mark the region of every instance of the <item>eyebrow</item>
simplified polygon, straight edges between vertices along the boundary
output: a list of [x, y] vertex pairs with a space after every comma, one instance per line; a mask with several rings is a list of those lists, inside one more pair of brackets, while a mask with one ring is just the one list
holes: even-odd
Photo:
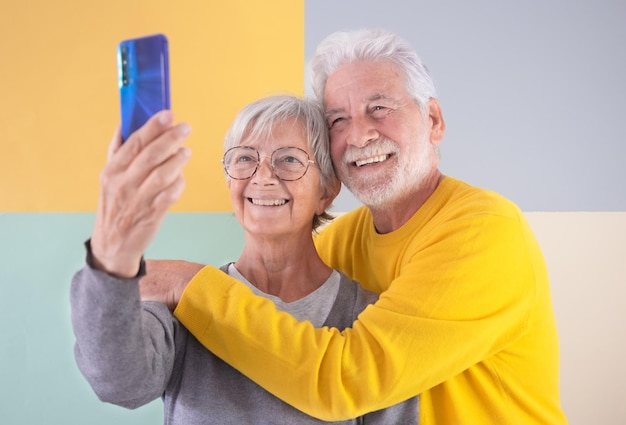
[[[377, 93], [365, 99], [365, 104], [381, 100], [385, 100], [393, 102], [396, 104], [399, 102], [396, 99], [384, 93]], [[327, 118], [332, 115], [343, 112], [345, 110], [342, 108], [338, 108], [336, 109], [332, 109], [325, 111], [325, 117]]]
[[378, 100], [393, 100], [393, 99], [384, 93], [378, 93], [368, 98], [367, 101], [370, 102]]
[[324, 115], [326, 119], [332, 115], [339, 113], [343, 111], [343, 109], [333, 109], [325, 111]]

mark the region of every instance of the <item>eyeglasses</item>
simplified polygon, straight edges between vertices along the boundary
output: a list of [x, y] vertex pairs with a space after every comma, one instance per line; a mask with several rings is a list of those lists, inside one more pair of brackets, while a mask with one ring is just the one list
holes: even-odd
[[[285, 181], [294, 181], [303, 177], [306, 173], [310, 165], [316, 162], [311, 160], [307, 152], [297, 147], [283, 147], [273, 151], [270, 157], [270, 166], [278, 179]], [[230, 178], [237, 180], [245, 180], [250, 178], [255, 174], [259, 167], [261, 160], [259, 152], [254, 147], [244, 146], [238, 146], [227, 150], [222, 160], [225, 171]]]

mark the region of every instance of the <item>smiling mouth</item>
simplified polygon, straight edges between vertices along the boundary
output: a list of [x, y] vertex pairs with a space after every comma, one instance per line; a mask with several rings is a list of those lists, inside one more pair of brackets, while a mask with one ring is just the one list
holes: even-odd
[[382, 154], [377, 156], [369, 157], [370, 158], [356, 160], [353, 164], [357, 166], [357, 167], [361, 167], [365, 165], [373, 164], [383, 162], [390, 158], [392, 154]]
[[289, 200], [281, 199], [262, 199], [248, 198], [248, 201], [255, 205], [264, 206], [280, 206], [285, 205], [288, 201]]

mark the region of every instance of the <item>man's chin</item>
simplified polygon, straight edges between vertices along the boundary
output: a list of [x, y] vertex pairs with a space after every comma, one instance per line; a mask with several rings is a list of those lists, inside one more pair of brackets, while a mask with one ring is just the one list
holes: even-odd
[[389, 203], [391, 199], [390, 194], [394, 191], [390, 191], [389, 185], [379, 183], [377, 184], [373, 183], [368, 185], [346, 185], [347, 188], [360, 202], [369, 207], [381, 207]]

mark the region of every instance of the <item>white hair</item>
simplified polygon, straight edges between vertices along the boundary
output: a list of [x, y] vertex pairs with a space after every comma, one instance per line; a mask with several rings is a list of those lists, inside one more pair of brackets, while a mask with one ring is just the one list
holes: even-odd
[[377, 62], [382, 62], [386, 61], [395, 64], [405, 77], [406, 90], [423, 111], [427, 109], [428, 101], [432, 98], [437, 98], [436, 90], [432, 79], [426, 67], [422, 62], [413, 48], [404, 40], [394, 33], [379, 29], [362, 29], [357, 31], [347, 32], [336, 32], [330, 35], [320, 43], [311, 63], [312, 88], [318, 100], [324, 105], [324, 92], [328, 77], [344, 64], [362, 61]]

